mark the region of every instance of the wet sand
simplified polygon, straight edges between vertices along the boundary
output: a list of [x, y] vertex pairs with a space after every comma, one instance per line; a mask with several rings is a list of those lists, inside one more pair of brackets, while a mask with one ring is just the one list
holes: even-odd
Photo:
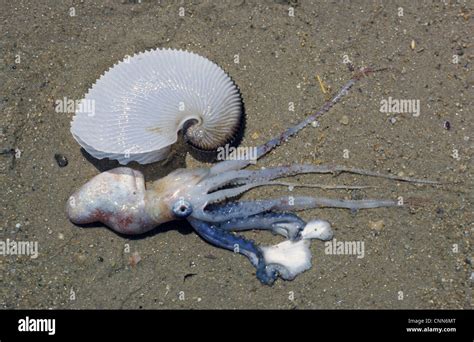
[[[39, 256], [35, 259], [24, 256], [0, 256], [0, 308], [363, 308], [472, 308], [472, 282], [473, 176], [472, 172], [473, 130], [473, 89], [472, 2], [451, 3], [371, 1], [294, 2], [280, 1], [190, 2], [160, 1], [74, 1], [74, 11], [67, 2], [45, 1], [2, 1], [0, 44], [2, 52], [0, 118], [0, 179], [1, 185], [0, 240], [38, 241]], [[370, 65], [389, 68], [361, 81], [346, 98], [320, 120], [320, 128], [309, 127], [257, 163], [257, 167], [296, 163], [333, 163], [450, 183], [439, 187], [419, 186], [353, 175], [327, 176], [306, 175], [294, 178], [300, 183], [363, 184], [377, 187], [356, 191], [295, 188], [291, 194], [316, 195], [338, 198], [405, 198], [409, 203], [408, 207], [367, 210], [356, 213], [338, 209], [307, 210], [300, 214], [304, 219], [321, 218], [332, 223], [337, 241], [364, 241], [365, 257], [326, 254], [323, 241], [312, 243], [313, 267], [290, 282], [279, 280], [271, 287], [259, 284], [253, 268], [244, 257], [210, 246], [199, 238], [186, 223], [173, 222], [145, 236], [127, 239], [98, 224], [80, 228], [68, 221], [65, 211], [66, 200], [75, 190], [99, 172], [114, 167], [117, 163], [94, 160], [83, 153], [69, 131], [72, 114], [55, 112], [56, 99], [80, 99], [100, 75], [125, 56], [156, 47], [191, 50], [216, 62], [230, 74], [242, 91], [248, 121], [243, 146], [257, 146], [320, 107], [325, 100], [316, 75], [334, 92], [353, 76], [344, 60], [345, 54], [355, 67]], [[150, 182], [179, 167], [195, 167], [202, 164], [180, 147], [167, 164], [130, 165], [143, 171]], [[379, 112], [382, 98], [420, 100], [420, 115]], [[269, 198], [290, 194], [286, 187], [256, 188], [242, 198]], [[267, 232], [250, 232], [245, 235], [265, 245], [280, 240]], [[54, 154], [64, 154], [69, 164], [60, 168]], [[142, 260], [133, 267], [129, 257], [136, 251]], [[294, 103], [294, 112], [288, 110], [290, 101]], [[289, 16], [289, 7], [294, 8], [294, 16]]]

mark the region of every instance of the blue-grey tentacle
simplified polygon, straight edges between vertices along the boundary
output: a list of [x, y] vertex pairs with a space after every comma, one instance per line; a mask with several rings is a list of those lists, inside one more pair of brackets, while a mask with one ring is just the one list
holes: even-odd
[[264, 260], [262, 252], [253, 242], [242, 237], [219, 228], [211, 223], [199, 220], [189, 217], [188, 220], [198, 234], [206, 241], [218, 247], [240, 253], [248, 258], [257, 271], [256, 273], [257, 277], [262, 283], [270, 285], [275, 281], [278, 276], [277, 268], [273, 267], [267, 267]]
[[[282, 133], [280, 135], [261, 145], [257, 149], [257, 159], [258, 159], [282, 143], [286, 141], [305, 127], [314, 121], [320, 116], [327, 112], [333, 106], [340, 101], [342, 97], [346, 95], [352, 86], [360, 79], [369, 73], [375, 71], [370, 68], [364, 68], [343, 86], [339, 91], [331, 100], [326, 102], [320, 110], [314, 114], [306, 118], [298, 124], [287, 129]], [[220, 162], [211, 168], [211, 174], [217, 174], [231, 170], [236, 170], [241, 169], [249, 165], [253, 161], [249, 158], [242, 158], [242, 160], [231, 160]]]
[[236, 218], [227, 220], [227, 221], [216, 223], [219, 229], [230, 231], [240, 231], [256, 229], [265, 230], [269, 230], [276, 234], [279, 234], [291, 240], [295, 240], [300, 237], [300, 233], [306, 224], [306, 222], [293, 213], [263, 213], [244, 218]]
[[325, 207], [330, 208], [343, 208], [353, 210], [365, 209], [381, 207], [390, 207], [399, 206], [398, 202], [394, 200], [380, 200], [376, 199], [356, 200], [346, 200], [332, 199], [320, 197], [296, 196], [287, 196], [275, 199], [232, 202], [227, 204], [210, 206], [204, 210], [197, 210], [191, 215], [197, 219], [210, 222], [223, 222], [234, 219], [244, 218], [273, 210], [282, 211], [296, 211], [308, 209]]

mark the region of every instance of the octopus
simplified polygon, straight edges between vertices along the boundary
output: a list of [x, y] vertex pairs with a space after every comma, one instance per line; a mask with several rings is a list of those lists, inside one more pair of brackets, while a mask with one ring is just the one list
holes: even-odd
[[[290, 185], [279, 178], [309, 173], [322, 174], [348, 173], [420, 184], [439, 184], [431, 180], [410, 178], [336, 165], [319, 165], [295, 164], [254, 170], [246, 169], [251, 163], [250, 157], [237, 160], [223, 160], [208, 168], [178, 169], [156, 181], [146, 188], [144, 176], [141, 172], [128, 167], [120, 167], [101, 173], [90, 180], [70, 197], [67, 204], [67, 215], [74, 224], [101, 222], [118, 233], [132, 235], [145, 233], [164, 223], [175, 220], [186, 220], [202, 239], [213, 245], [245, 256], [256, 269], [256, 276], [261, 283], [271, 285], [279, 277], [285, 280], [292, 280], [299, 274], [311, 268], [310, 242], [315, 239], [325, 241], [331, 240], [334, 235], [329, 222], [318, 219], [305, 221], [294, 212], [316, 208], [342, 208], [354, 211], [382, 207], [395, 207], [400, 205], [399, 200], [383, 199], [368, 199], [350, 200], [308, 196], [285, 196], [278, 198], [254, 200], [234, 200], [241, 195], [257, 187], [272, 185]], [[257, 147], [256, 156], [258, 160], [286, 141], [327, 111], [344, 97], [353, 85], [374, 70], [364, 67], [340, 89], [319, 111], [284, 131], [280, 135]], [[248, 230], [266, 230], [282, 236], [285, 240], [273, 246], [262, 246], [236, 233]]]

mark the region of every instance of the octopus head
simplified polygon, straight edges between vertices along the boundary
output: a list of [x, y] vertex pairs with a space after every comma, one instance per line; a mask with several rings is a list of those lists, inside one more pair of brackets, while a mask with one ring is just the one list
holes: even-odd
[[69, 218], [73, 223], [80, 224], [85, 224], [99, 221], [116, 231], [123, 234], [139, 234], [145, 232], [154, 228], [157, 224], [148, 213], [145, 203], [145, 195], [146, 191], [144, 177], [142, 173], [133, 169], [124, 167], [120, 167], [101, 173], [93, 178], [72, 195], [69, 199], [67, 206], [67, 213]]
[[86, 224], [99, 221], [116, 231], [123, 234], [138, 234], [146, 232], [163, 223], [178, 219], [185, 219], [193, 213], [193, 202], [195, 208], [205, 195], [198, 184], [209, 173], [208, 169], [201, 169], [191, 170], [179, 169], [153, 183], [148, 191], [146, 190], [144, 177], [141, 172], [125, 167], [120, 167], [102, 173], [94, 177], [70, 197], [67, 206], [68, 216], [73, 223], [80, 224]]

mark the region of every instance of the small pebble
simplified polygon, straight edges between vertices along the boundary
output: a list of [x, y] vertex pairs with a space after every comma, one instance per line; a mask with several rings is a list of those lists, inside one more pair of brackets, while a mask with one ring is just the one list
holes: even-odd
[[380, 220], [378, 221], [369, 221], [369, 225], [370, 229], [372, 229], [378, 231], [382, 230], [384, 226], [384, 220]]
[[443, 129], [450, 130], [451, 126], [450, 122], [448, 121], [444, 121], [443, 127], [445, 128]]
[[251, 138], [255, 140], [259, 138], [259, 134], [256, 132], [254, 132], [251, 136]]
[[141, 261], [141, 257], [138, 252], [134, 252], [129, 258], [129, 262], [130, 266], [134, 267]]
[[76, 254], [76, 261], [81, 264], [85, 262], [87, 258], [86, 255], [82, 254]]
[[315, 121], [317, 120], [313, 121], [312, 120], [311, 125], [312, 127], [316, 128], [320, 126], [319, 121]]
[[395, 117], [391, 117], [389, 120], [391, 124], [395, 124], [396, 120], [397, 121]]
[[410, 46], [412, 50], [415, 50], [416, 46], [416, 44], [415, 40], [412, 40]]
[[402, 171], [401, 171], [397, 173], [397, 176], [400, 177], [404, 177], [405, 175], [406, 174]]
[[99, 256], [98, 259], [99, 262], [103, 262], [104, 261], [103, 257]]
[[340, 120], [340, 123], [344, 125], [347, 125], [349, 123], [349, 119], [348, 116], [344, 115]]
[[64, 234], [60, 233], [59, 232], [58, 237], [60, 240], [64, 240]]
[[20, 149], [19, 148], [15, 148], [14, 152], [15, 154], [15, 158], [18, 159], [20, 158], [22, 153]]
[[55, 154], [54, 157], [59, 167], [64, 167], [68, 165], [68, 160], [64, 155], [60, 154]]

